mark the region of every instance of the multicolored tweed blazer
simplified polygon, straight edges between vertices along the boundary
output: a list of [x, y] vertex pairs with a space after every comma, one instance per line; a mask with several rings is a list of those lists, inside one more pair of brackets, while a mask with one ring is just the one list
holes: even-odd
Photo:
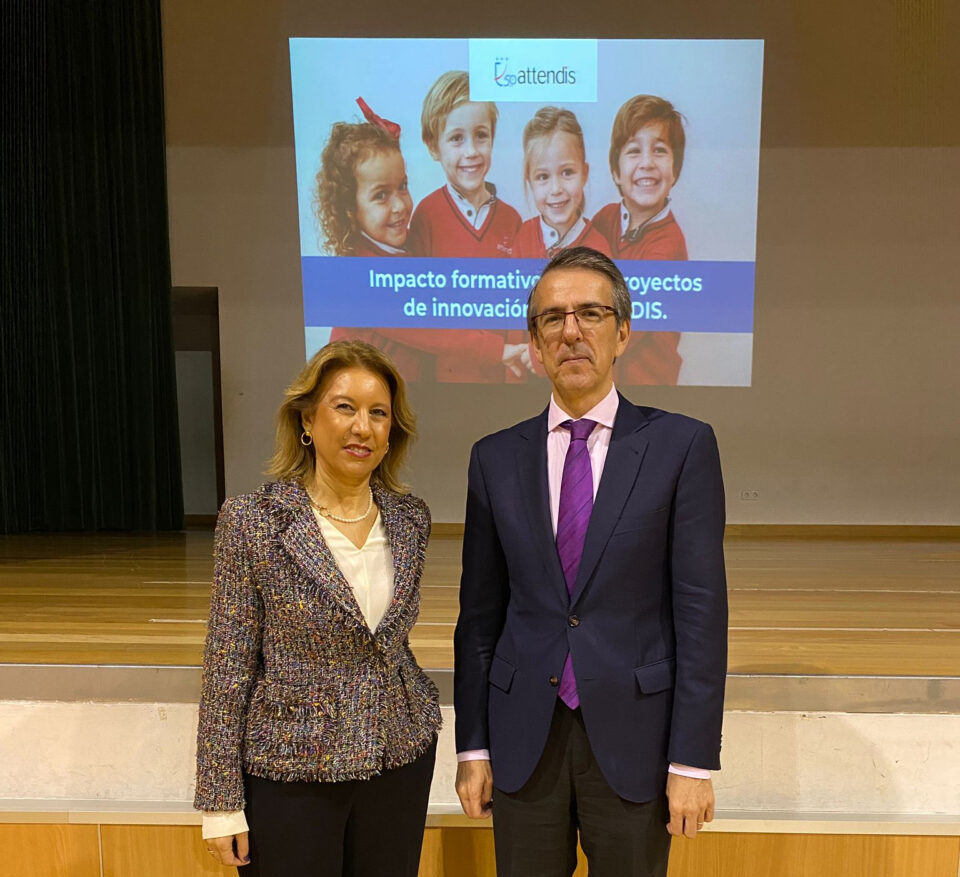
[[274, 482], [253, 493], [227, 500], [220, 513], [216, 530], [214, 583], [205, 655], [198, 733], [196, 807], [208, 811], [232, 811], [244, 808], [243, 772], [279, 781], [341, 781], [366, 778], [414, 760], [428, 748], [441, 723], [437, 688], [416, 663], [407, 639], [419, 613], [419, 585], [430, 528], [430, 511], [420, 498], [396, 495], [376, 485], [373, 489], [392, 551], [396, 593], [375, 633], [370, 631], [349, 586], [323, 539], [304, 488], [292, 482]]

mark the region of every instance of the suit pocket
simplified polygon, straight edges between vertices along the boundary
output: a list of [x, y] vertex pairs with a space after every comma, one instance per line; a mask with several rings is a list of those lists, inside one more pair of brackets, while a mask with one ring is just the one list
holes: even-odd
[[335, 719], [339, 716], [335, 693], [328, 687], [314, 684], [286, 683], [262, 680], [255, 688], [251, 706], [257, 706], [278, 720], [300, 722], [321, 717]]
[[669, 658], [636, 668], [634, 672], [640, 691], [644, 694], [652, 694], [671, 689], [674, 684], [676, 669], [675, 658]]
[[489, 683], [505, 693], [509, 693], [516, 670], [514, 666], [500, 657], [494, 655], [492, 661], [488, 677]]
[[637, 513], [626, 512], [619, 519], [612, 534], [614, 536], [624, 533], [629, 533], [648, 528], [660, 528], [666, 525], [669, 513], [669, 505], [658, 509]]

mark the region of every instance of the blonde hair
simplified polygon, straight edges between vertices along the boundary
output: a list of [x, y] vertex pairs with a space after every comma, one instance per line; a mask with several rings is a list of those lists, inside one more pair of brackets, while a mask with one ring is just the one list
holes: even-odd
[[[456, 108], [470, 101], [468, 72], [463, 71], [449, 71], [442, 74], [434, 83], [428, 91], [423, 102], [421, 117], [421, 128], [422, 140], [432, 153], [436, 150], [448, 116]], [[495, 136], [498, 113], [496, 103], [483, 102], [488, 109], [491, 127], [491, 137]]]
[[388, 386], [391, 396], [391, 421], [388, 451], [373, 473], [372, 479], [393, 493], [404, 494], [408, 492], [399, 475], [416, 434], [415, 416], [408, 402], [403, 379], [390, 359], [373, 345], [359, 341], [336, 341], [325, 346], [312, 357], [285, 391], [285, 398], [276, 415], [276, 435], [274, 452], [266, 474], [279, 480], [293, 480], [305, 485], [312, 479], [315, 468], [315, 453], [313, 445], [305, 446], [301, 443], [303, 415], [314, 411], [325, 384], [334, 374], [346, 368], [363, 368], [381, 377]]
[[524, 127], [522, 142], [524, 155], [523, 166], [524, 185], [528, 184], [531, 163], [533, 159], [533, 142], [541, 138], [546, 138], [558, 132], [568, 134], [574, 137], [579, 151], [581, 162], [586, 166], [586, 154], [582, 129], [574, 113], [566, 109], [550, 106], [540, 108]]

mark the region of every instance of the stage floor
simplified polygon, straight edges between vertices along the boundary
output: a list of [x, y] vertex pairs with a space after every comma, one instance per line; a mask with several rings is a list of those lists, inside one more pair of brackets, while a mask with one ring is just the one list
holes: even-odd
[[[750, 675], [921, 677], [960, 677], [960, 541], [730, 538], [726, 545], [730, 601], [730, 674]], [[212, 533], [207, 530], [166, 535], [33, 535], [0, 538], [0, 664], [134, 665], [195, 667], [201, 662], [212, 567]], [[456, 620], [461, 538], [440, 536], [432, 539], [424, 577], [421, 618], [410, 639], [422, 666], [444, 672], [452, 667], [452, 632]]]

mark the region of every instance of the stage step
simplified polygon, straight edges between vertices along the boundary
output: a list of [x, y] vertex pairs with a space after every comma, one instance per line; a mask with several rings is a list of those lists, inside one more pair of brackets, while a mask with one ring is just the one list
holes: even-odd
[[[960, 714], [960, 676], [896, 676], [760, 674], [737, 673], [728, 675], [726, 705], [728, 710], [773, 711], [813, 710], [830, 712]], [[201, 671], [195, 666], [83, 665], [46, 664], [0, 664], [0, 700], [85, 702], [198, 703]], [[428, 672], [439, 687], [441, 703], [449, 706], [453, 701], [453, 670], [431, 668]]]

